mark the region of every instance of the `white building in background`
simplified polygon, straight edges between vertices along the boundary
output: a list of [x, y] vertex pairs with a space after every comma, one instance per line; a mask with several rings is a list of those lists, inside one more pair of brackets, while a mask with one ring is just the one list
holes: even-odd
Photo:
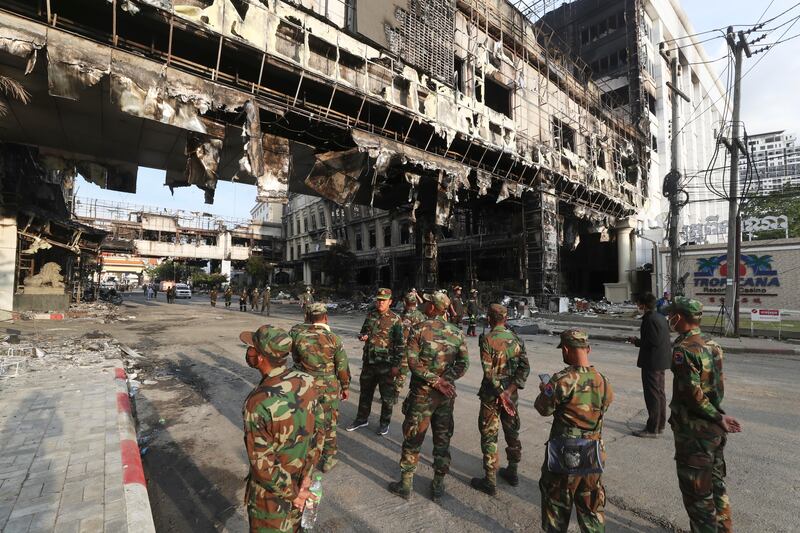
[[[755, 193], [764, 195], [783, 190], [786, 186], [800, 186], [800, 147], [797, 143], [795, 135], [782, 130], [748, 136], [747, 147], [750, 154], [750, 160], [752, 165], [750, 190]], [[742, 161], [740, 165], [740, 174], [744, 180], [747, 169], [747, 161]]]

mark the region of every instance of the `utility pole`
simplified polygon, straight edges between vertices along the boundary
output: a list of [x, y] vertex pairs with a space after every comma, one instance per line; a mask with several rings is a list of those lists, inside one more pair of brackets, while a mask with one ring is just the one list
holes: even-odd
[[728, 311], [724, 316], [725, 330], [725, 336], [733, 336], [738, 330], [739, 319], [738, 312], [738, 284], [740, 233], [738, 229], [739, 207], [739, 157], [740, 151], [746, 155], [746, 151], [740, 140], [741, 130], [740, 116], [741, 94], [741, 86], [743, 54], [750, 58], [752, 54], [743, 31], [738, 32], [738, 43], [732, 26], [728, 27], [726, 39], [734, 54], [735, 60], [733, 106], [732, 115], [732, 139], [726, 145], [731, 155], [729, 198], [727, 264], [726, 288], [724, 304]]
[[661, 55], [669, 65], [671, 73], [671, 82], [666, 83], [672, 94], [671, 153], [671, 166], [670, 171], [665, 177], [662, 188], [662, 194], [669, 199], [670, 207], [669, 212], [668, 239], [670, 250], [670, 268], [669, 273], [670, 293], [673, 298], [678, 292], [678, 264], [679, 260], [678, 239], [679, 219], [681, 204], [678, 197], [679, 191], [680, 171], [679, 114], [680, 108], [678, 96], [688, 102], [689, 98], [678, 87], [679, 66], [677, 52], [675, 57], [670, 57], [669, 53], [665, 51], [662, 43], [660, 51]]

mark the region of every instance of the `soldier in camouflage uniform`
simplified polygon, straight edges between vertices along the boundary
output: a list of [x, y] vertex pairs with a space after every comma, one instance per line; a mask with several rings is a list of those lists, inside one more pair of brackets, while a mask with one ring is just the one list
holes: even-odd
[[724, 449], [727, 439], [726, 434], [742, 431], [738, 420], [725, 414], [721, 407], [724, 394], [724, 385], [722, 364], [723, 352], [717, 343], [704, 337], [699, 327], [703, 306], [699, 301], [682, 297], [677, 297], [667, 308], [670, 326], [680, 334], [674, 342], [671, 369], [673, 373], [673, 393], [670, 405], [671, 415], [669, 419], [674, 435], [677, 472], [680, 488], [693, 533], [731, 532], [732, 528], [731, 510], [724, 479], [726, 472]]
[[387, 434], [394, 404], [397, 400], [395, 385], [395, 381], [400, 375], [401, 358], [404, 347], [403, 331], [400, 317], [390, 310], [392, 299], [392, 291], [387, 288], [380, 288], [377, 292], [375, 308], [369, 312], [361, 328], [359, 339], [364, 342], [363, 361], [359, 383], [360, 387], [359, 403], [356, 418], [345, 430], [352, 431], [367, 426], [372, 404], [375, 388], [379, 389], [382, 405], [378, 431], [379, 436]]
[[467, 336], [477, 336], [476, 331], [477, 321], [480, 310], [480, 305], [478, 299], [478, 291], [474, 288], [471, 292], [471, 296], [466, 305], [468, 320]]
[[449, 445], [453, 432], [453, 410], [456, 393], [454, 382], [465, 374], [469, 365], [468, 353], [463, 333], [458, 327], [446, 321], [444, 316], [451, 302], [445, 293], [425, 294], [424, 311], [428, 319], [412, 329], [409, 335], [406, 351], [408, 365], [412, 375], [409, 395], [403, 406], [405, 417], [403, 428], [404, 438], [400, 461], [401, 481], [389, 484], [390, 491], [406, 499], [410, 498], [413, 477], [417, 466], [420, 450], [429, 425], [433, 434], [433, 460], [434, 476], [431, 486], [431, 498], [438, 502], [444, 493], [444, 478], [449, 470], [450, 460]]
[[216, 307], [218, 292], [216, 287], [213, 287], [210, 292], [210, 302], [212, 307]]
[[524, 388], [530, 369], [524, 344], [515, 333], [506, 327], [507, 309], [499, 304], [491, 304], [488, 311], [488, 319], [491, 330], [488, 334], [482, 334], [479, 339], [480, 355], [483, 372], [483, 378], [478, 395], [481, 400], [478, 422], [481, 440], [485, 478], [472, 478], [471, 486], [490, 495], [496, 494], [496, 478], [499, 457], [497, 446], [499, 429], [502, 424], [507, 445], [506, 452], [509, 467], [500, 469], [499, 474], [513, 486], [518, 485], [517, 467], [521, 459], [521, 443], [519, 439], [520, 420], [517, 410], [517, 390]]
[[242, 287], [239, 296], [239, 309], [241, 312], [245, 312], [247, 308], [248, 293], [246, 287]]
[[314, 302], [314, 300], [312, 292], [312, 288], [310, 286], [306, 288], [306, 292], [300, 296], [300, 302], [301, 308], [305, 311], [307, 306]]
[[257, 287], [253, 287], [253, 288], [250, 293], [250, 306], [252, 311], [257, 311], [257, 307], [259, 299], [259, 291]]
[[248, 396], [243, 407], [245, 445], [250, 466], [245, 496], [251, 533], [278, 532], [299, 532], [301, 515], [306, 500], [309, 496], [310, 476], [322, 450], [324, 435], [324, 420], [313, 377], [303, 372], [287, 368], [285, 364], [293, 342], [285, 331], [266, 325], [253, 332], [242, 332], [240, 338], [248, 347], [246, 357], [248, 365], [259, 370], [263, 379]]
[[[540, 383], [540, 392], [533, 405], [541, 415], [555, 417], [550, 432], [550, 439], [562, 437], [601, 440], [601, 460], [605, 464], [605, 452], [602, 446], [602, 419], [613, 399], [613, 390], [608, 380], [589, 363], [588, 357], [590, 350], [587, 333], [576, 329], [570, 329], [561, 333], [561, 341], [559, 345], [565, 363], [569, 366], [552, 376], [548, 383]], [[574, 503], [580, 528], [584, 532], [596, 533], [605, 531], [604, 513], [605, 493], [600, 473], [581, 475], [570, 475], [550, 472], [545, 458], [539, 484], [541, 495], [542, 527], [545, 532], [567, 532], [572, 508]]]
[[[418, 299], [417, 292], [412, 290], [404, 296], [404, 309], [400, 316], [402, 322], [404, 343], [407, 342], [408, 337], [412, 328], [427, 318], [418, 308]], [[404, 349], [401, 355], [400, 374], [395, 380], [395, 396], [399, 399], [402, 390], [404, 386], [406, 377], [408, 374], [408, 364]]]
[[230, 308], [233, 292], [231, 287], [230, 285], [225, 289], [224, 294], [225, 308]]
[[266, 286], [261, 294], [261, 301], [260, 314], [264, 314], [265, 308], [267, 316], [270, 316], [271, 298], [271, 290], [270, 286]]
[[349, 395], [350, 373], [347, 356], [341, 338], [330, 330], [328, 323], [327, 307], [321, 303], [312, 303], [307, 308], [308, 324], [292, 329], [290, 333], [293, 343], [292, 354], [296, 367], [315, 377], [315, 385], [320, 395], [319, 400], [323, 408], [325, 421], [325, 439], [320, 466], [323, 472], [329, 472], [336, 464], [336, 433], [339, 405], [339, 400], [346, 400]]
[[453, 289], [453, 295], [450, 306], [448, 310], [449, 321], [461, 328], [461, 322], [465, 313], [465, 307], [461, 297], [462, 291], [462, 286], [455, 286]]

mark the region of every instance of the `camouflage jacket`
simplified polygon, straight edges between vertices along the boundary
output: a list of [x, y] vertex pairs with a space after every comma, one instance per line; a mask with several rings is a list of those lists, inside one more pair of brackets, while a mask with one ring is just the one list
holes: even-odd
[[461, 317], [464, 316], [465, 312], [464, 304], [461, 298], [453, 297], [451, 300], [451, 310], [452, 310], [451, 314], [453, 314], [457, 317]]
[[552, 376], [550, 380], [535, 401], [534, 406], [542, 416], [554, 416], [550, 437], [579, 437], [597, 440], [601, 438], [602, 420], [604, 414], [613, 400], [613, 389], [607, 379], [592, 366], [588, 367], [569, 366]]
[[224, 293], [224, 297], [226, 300], [230, 300], [231, 299], [233, 295], [233, 291], [229, 288], [227, 289], [226, 289]]
[[269, 290], [264, 290], [261, 294], [261, 301], [267, 303], [269, 303], [271, 296], [271, 291]]
[[409, 335], [405, 353], [412, 376], [411, 385], [411, 390], [422, 391], [429, 390], [434, 382], [441, 377], [453, 383], [465, 374], [469, 366], [468, 352], [463, 333], [459, 327], [445, 321], [443, 317], [436, 317], [425, 321], [414, 327]]
[[307, 305], [314, 302], [314, 299], [312, 294], [307, 292], [301, 295], [300, 298], [302, 305]]
[[402, 323], [399, 316], [390, 310], [382, 314], [376, 310], [372, 310], [368, 313], [359, 334], [368, 336], [364, 348], [364, 362], [369, 364], [386, 363], [394, 367], [400, 367], [402, 352], [405, 344], [404, 339]]
[[277, 367], [271, 371], [247, 397], [243, 408], [244, 430], [244, 440], [250, 467], [249, 481], [267, 496], [271, 496], [290, 502], [297, 496], [302, 479], [310, 474], [321, 453], [324, 436], [324, 425], [323, 412], [318, 402], [313, 378], [305, 373], [283, 367]]
[[341, 338], [336, 334], [332, 332], [327, 324], [303, 324], [304, 327], [294, 327], [289, 331], [292, 339], [292, 356], [295, 363], [295, 367], [306, 372], [316, 378], [329, 379], [337, 378], [342, 390], [348, 390], [350, 381], [350, 373], [348, 359]]
[[478, 301], [475, 299], [469, 299], [466, 305], [467, 313], [469, 315], [475, 315], [479, 314], [480, 308]]
[[673, 373], [673, 392], [670, 407], [671, 412], [670, 423], [675, 432], [703, 437], [721, 435], [724, 431], [718, 423], [724, 413], [721, 407], [724, 394], [723, 372], [722, 368], [723, 352], [718, 344], [703, 337], [698, 327], [680, 336], [674, 341], [671, 369]]
[[[416, 308], [410, 311], [404, 311], [401, 315], [401, 319], [403, 330], [403, 334], [404, 342], [407, 343], [410, 332], [416, 325], [426, 320], [427, 316]], [[408, 364], [405, 350], [402, 350], [401, 357], [400, 370], [402, 375], [405, 376], [408, 374]]]
[[478, 395], [482, 400], [489, 401], [497, 399], [502, 392], [512, 383], [516, 384], [518, 389], [523, 389], [530, 371], [530, 366], [527, 357], [524, 344], [514, 332], [503, 326], [496, 326], [487, 334], [480, 335], [479, 340], [480, 356], [483, 369], [483, 378]]

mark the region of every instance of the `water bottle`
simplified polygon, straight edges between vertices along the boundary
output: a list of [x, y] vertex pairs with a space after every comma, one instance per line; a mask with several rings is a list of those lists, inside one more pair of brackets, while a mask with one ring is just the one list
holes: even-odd
[[306, 500], [301, 521], [301, 526], [304, 531], [313, 529], [317, 518], [319, 504], [322, 498], [322, 488], [321, 481], [322, 477], [321, 473], [318, 472], [314, 474], [313, 481], [309, 488], [312, 496]]

